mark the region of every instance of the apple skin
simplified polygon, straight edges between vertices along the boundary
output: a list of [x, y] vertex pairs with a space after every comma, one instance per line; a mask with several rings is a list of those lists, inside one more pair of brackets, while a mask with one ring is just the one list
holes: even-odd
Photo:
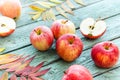
[[81, 65], [75, 64], [73, 65], [71, 65], [65, 72], [62, 78], [62, 80], [93, 80], [93, 78], [91, 74], [87, 68]]
[[57, 39], [64, 34], [69, 33], [75, 34], [75, 27], [74, 23], [69, 20], [64, 19], [61, 19], [54, 21], [51, 27], [51, 29], [55, 38], [56, 39]]
[[58, 55], [64, 60], [69, 62], [73, 61], [77, 58], [79, 57], [82, 52], [83, 48], [83, 44], [80, 38], [78, 37], [74, 34], [72, 34], [68, 33], [63, 35], [59, 38], [58, 39], [56, 42], [56, 50]]
[[0, 37], [5, 37], [11, 35], [15, 30], [16, 26], [16, 22], [11, 18], [4, 16], [0, 16]]
[[19, 17], [21, 13], [22, 8], [20, 0], [13, 0], [15, 1], [11, 0], [1, 0], [0, 3], [1, 1], [0, 6], [0, 11], [3, 16], [5, 16], [15, 19], [19, 18]]
[[95, 44], [97, 45], [94, 45], [91, 51], [91, 55], [92, 59], [94, 62], [96, 66], [103, 68], [109, 68], [115, 65], [117, 62], [119, 58], [119, 50], [117, 46], [118, 45], [116, 45], [110, 41], [104, 41], [106, 42], [102, 42]]
[[30, 34], [30, 41], [33, 46], [37, 49], [41, 51], [45, 51], [49, 49], [53, 43], [54, 37], [52, 32], [51, 29], [46, 26], [39, 26], [35, 28], [34, 28]]

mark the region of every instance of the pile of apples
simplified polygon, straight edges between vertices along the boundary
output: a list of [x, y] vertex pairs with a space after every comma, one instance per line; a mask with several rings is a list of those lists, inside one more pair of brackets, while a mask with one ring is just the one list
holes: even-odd
[[3, 37], [8, 36], [14, 32], [16, 27], [16, 23], [14, 19], [20, 18], [18, 17], [20, 16], [22, 7], [21, 4], [19, 0], [13, 0], [15, 1], [11, 0], [0, 0], [0, 15], [1, 13], [0, 18], [0, 37]]
[[[30, 41], [33, 46], [37, 49], [41, 51], [45, 51], [49, 49], [52, 45], [55, 38], [55, 46], [57, 54], [61, 57], [64, 61], [71, 62], [75, 60], [81, 55], [83, 48], [83, 43], [81, 39], [75, 33], [75, 27], [74, 23], [69, 20], [64, 19], [60, 19], [53, 22], [50, 28], [46, 26], [41, 26], [34, 28], [30, 34]], [[119, 56], [119, 51], [118, 46], [110, 41], [104, 41], [106, 42], [101, 42], [94, 45], [91, 51], [91, 57], [96, 66], [103, 68], [108, 68], [112, 67], [117, 63]], [[105, 32], [107, 27], [106, 28], [106, 23], [102, 20], [95, 20], [92, 18], [87, 18], [82, 21], [80, 25], [80, 32], [87, 38], [92, 39], [96, 39], [102, 36]], [[74, 64], [75, 65], [70, 66], [65, 72], [63, 77], [62, 80], [93, 80], [92, 76], [88, 70], [88, 69], [83, 66]]]

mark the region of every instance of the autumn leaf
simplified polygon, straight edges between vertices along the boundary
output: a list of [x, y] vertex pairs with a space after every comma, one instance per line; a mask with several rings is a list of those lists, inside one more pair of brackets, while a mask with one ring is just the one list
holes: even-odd
[[22, 77], [21, 75], [20, 80], [28, 80], [23, 76]]
[[17, 77], [14, 73], [10, 78], [10, 80], [17, 80]]
[[0, 80], [8, 80], [8, 72], [4, 72], [2, 76], [1, 75]]
[[3, 52], [5, 49], [6, 48], [0, 48], [0, 52]]

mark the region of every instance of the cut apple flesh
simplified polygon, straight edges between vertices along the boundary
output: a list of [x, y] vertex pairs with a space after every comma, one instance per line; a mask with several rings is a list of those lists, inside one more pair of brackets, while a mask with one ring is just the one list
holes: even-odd
[[11, 31], [9, 30], [14, 30], [16, 28], [16, 24], [14, 20], [8, 17], [2, 16], [0, 16], [0, 33], [5, 33]]
[[81, 31], [83, 35], [96, 36], [98, 36], [104, 33], [106, 29], [106, 23], [103, 21], [102, 20], [96, 21], [92, 18], [88, 18], [84, 20], [83, 20], [80, 26], [80, 31]]

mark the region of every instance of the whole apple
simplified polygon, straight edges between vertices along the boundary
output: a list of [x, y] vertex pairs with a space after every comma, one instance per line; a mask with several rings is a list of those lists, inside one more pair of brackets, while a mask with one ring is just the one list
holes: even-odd
[[0, 11], [2, 15], [12, 18], [16, 19], [17, 18], [20, 16], [22, 7], [21, 4], [20, 0], [13, 0], [15, 1], [11, 0], [0, 0]]
[[14, 32], [15, 31], [16, 25], [15, 21], [11, 18], [4, 16], [0, 16], [0, 37], [3, 37], [8, 36]]
[[58, 39], [56, 42], [56, 50], [58, 55], [64, 60], [69, 62], [74, 60], [79, 57], [83, 49], [83, 44], [80, 38], [74, 34], [72, 34], [68, 33], [63, 35], [59, 38]]
[[54, 38], [52, 31], [50, 30], [51, 29], [46, 26], [40, 26], [35, 28], [34, 28], [30, 34], [30, 41], [33, 46], [37, 49], [41, 51], [43, 51], [48, 50], [51, 46], [53, 42]]
[[71, 65], [64, 73], [64, 75], [62, 79], [63, 80], [93, 80], [93, 78], [91, 74], [87, 68], [81, 65], [73, 64], [75, 65]]
[[74, 34], [75, 32], [75, 27], [74, 23], [69, 20], [64, 19], [61, 19], [54, 21], [51, 27], [51, 29], [55, 38], [56, 39], [57, 39], [64, 34], [69, 33], [70, 33]]
[[102, 36], [105, 32], [107, 27], [106, 28], [106, 23], [102, 20], [95, 20], [92, 18], [88, 18], [86, 19], [85, 19], [81, 22], [80, 27], [80, 31], [82, 34], [84, 36], [90, 39], [96, 39]]
[[94, 45], [92, 49], [91, 54], [92, 59], [97, 66], [103, 68], [109, 68], [115, 65], [119, 58], [119, 50], [117, 46], [118, 45], [116, 45], [110, 41], [104, 41], [106, 42], [102, 42], [95, 44], [97, 45]]

